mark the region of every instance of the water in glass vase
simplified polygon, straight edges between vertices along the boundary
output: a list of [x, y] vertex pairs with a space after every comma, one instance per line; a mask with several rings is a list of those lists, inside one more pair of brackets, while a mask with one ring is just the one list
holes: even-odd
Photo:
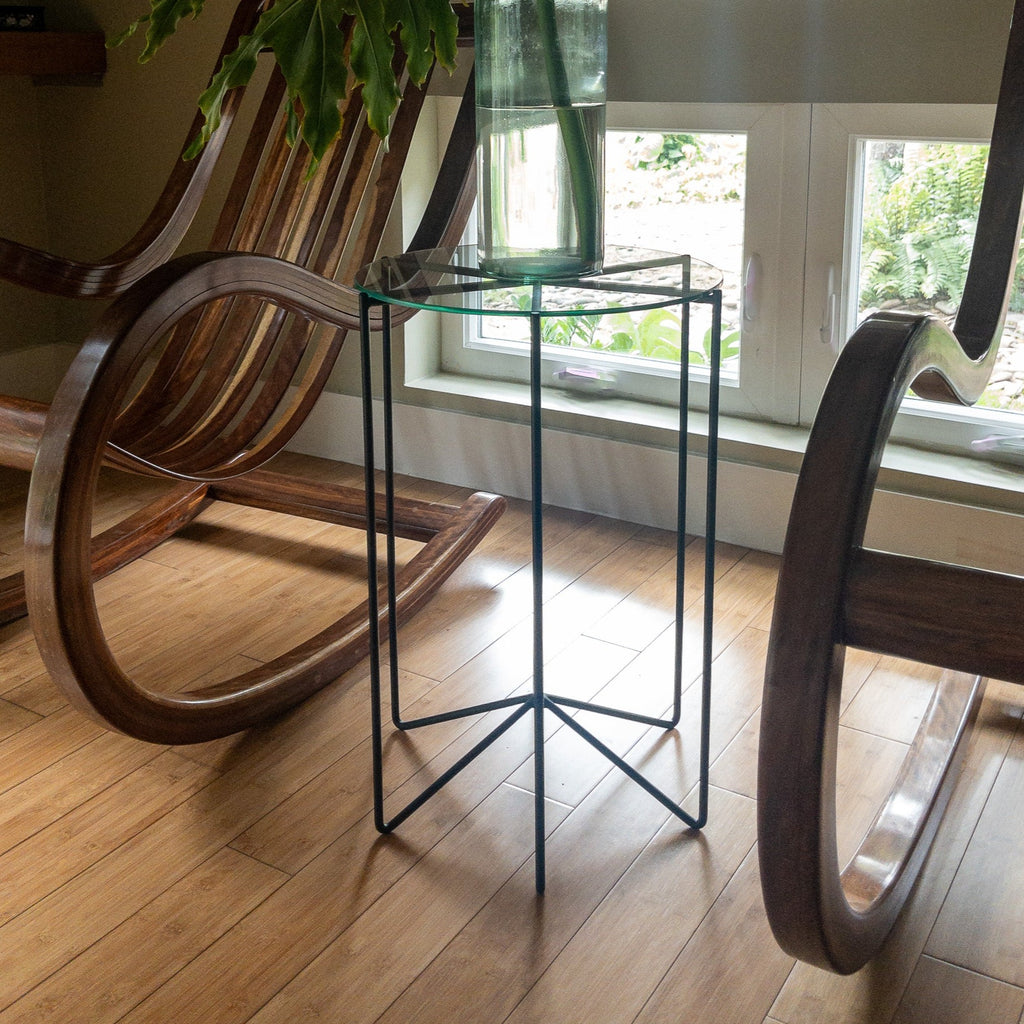
[[604, 168], [605, 86], [607, 58], [607, 0], [474, 0], [478, 158], [478, 244], [481, 267], [493, 274], [509, 277], [575, 276], [600, 269], [602, 260]]
[[478, 161], [480, 213], [479, 262], [489, 273], [509, 277], [579, 275], [599, 270], [603, 235], [603, 190], [605, 105], [597, 103], [558, 108], [550, 106], [499, 108], [477, 107], [478, 139], [487, 158]]

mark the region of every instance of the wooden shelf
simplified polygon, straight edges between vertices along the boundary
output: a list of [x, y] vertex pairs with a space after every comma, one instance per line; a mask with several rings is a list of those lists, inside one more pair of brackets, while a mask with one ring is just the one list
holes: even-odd
[[103, 33], [45, 32], [0, 32], [0, 75], [21, 75], [37, 77], [58, 77], [88, 75], [101, 76], [106, 68], [106, 53]]

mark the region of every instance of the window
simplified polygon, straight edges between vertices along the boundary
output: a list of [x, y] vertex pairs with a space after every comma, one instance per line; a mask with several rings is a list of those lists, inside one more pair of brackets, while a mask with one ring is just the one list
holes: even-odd
[[[788, 419], [795, 417], [795, 406], [773, 382], [787, 358], [772, 337], [779, 328], [778, 281], [789, 271], [784, 256], [795, 248], [779, 234], [780, 210], [793, 176], [786, 171], [786, 159], [804, 166], [806, 143], [799, 128], [792, 132], [793, 108], [749, 106], [614, 105], [609, 106], [606, 185], [606, 237], [611, 242], [689, 253], [723, 270], [724, 409], [738, 415]], [[627, 323], [606, 318], [601, 324], [546, 320], [545, 376], [552, 379], [567, 367], [586, 366], [607, 394], [671, 404], [678, 394], [678, 318], [672, 310], [663, 310]], [[523, 382], [527, 378], [524, 323], [483, 317], [444, 324], [442, 371]], [[695, 404], [707, 403], [700, 367], [708, 358], [710, 311], [698, 305], [691, 326], [691, 365], [696, 366]], [[802, 247], [803, 219], [795, 228], [796, 249]], [[799, 192], [804, 188], [805, 171], [795, 177]]]
[[[743, 253], [743, 209], [746, 173], [746, 133], [691, 133], [611, 129], [607, 132], [606, 237], [612, 242], [677, 252], [680, 238], [694, 239], [690, 250], [723, 271], [722, 376], [731, 383], [739, 380], [740, 350], [740, 275]], [[560, 379], [594, 381], [599, 393], [613, 391], [671, 404], [677, 394], [680, 363], [680, 316], [678, 310], [666, 308], [643, 313], [587, 317], [545, 318], [542, 323], [544, 348]], [[488, 308], [500, 308], [508, 300], [505, 291], [484, 294], [482, 316], [463, 322], [465, 347], [507, 357], [512, 364], [526, 356], [529, 334], [527, 322], [485, 315]], [[700, 368], [710, 363], [711, 307], [696, 304], [691, 310], [690, 366]], [[587, 370], [587, 374], [565, 375], [563, 369]]]
[[[803, 420], [809, 421], [838, 348], [863, 317], [879, 307], [932, 312], [953, 320], [966, 273], [980, 198], [992, 111], [990, 107], [878, 106], [815, 106], [813, 120], [804, 353]], [[983, 400], [971, 410], [912, 398], [904, 402], [893, 436], [917, 445], [966, 453], [991, 450], [991, 437], [1024, 431], [1024, 362], [1018, 342], [1022, 330], [1021, 301], [1012, 302], [998, 367]]]
[[[896, 275], [878, 262], [878, 211], [894, 198], [880, 185], [927, 171], [933, 155], [954, 163], [967, 175], [976, 175], [991, 127], [992, 107], [979, 105], [809, 104], [609, 104], [608, 236], [611, 241], [642, 244], [686, 252], [720, 266], [725, 275], [727, 335], [738, 333], [738, 349], [731, 350], [721, 399], [725, 414], [784, 424], [810, 424], [839, 349], [865, 314], [885, 301], [922, 301], [910, 294], [885, 298], [886, 276]], [[904, 403], [894, 437], [917, 445], [965, 452], [994, 435], [1024, 434], [1020, 411], [1024, 364], [1022, 313], [1012, 308], [1009, 342], [995, 388], [983, 407], [965, 410], [914, 399]], [[635, 352], [618, 351], [604, 332], [590, 348], [581, 337], [568, 338], [566, 324], [551, 324], [554, 341], [546, 367], [548, 379], [573, 360], [607, 367], [616, 393], [647, 402], [672, 402], [677, 392], [674, 359], [638, 358]], [[414, 376], [524, 381], [527, 373], [522, 342], [485, 326], [464, 334], [464, 321], [445, 317], [435, 363], [416, 362]], [[944, 212], [951, 233], [927, 273], [936, 279], [928, 288], [939, 312], [953, 312], [958, 286], [937, 261], [962, 253], [972, 230], [970, 211], [957, 208]], [[680, 167], [696, 155], [702, 161], [727, 164], [708, 203], [691, 195], [694, 183]], [[661, 190], [641, 201], [639, 182], [652, 166]], [[695, 407], [707, 399], [698, 374], [691, 394]], [[670, 322], [649, 324], [652, 337], [672, 334]], [[896, 192], [915, 183], [901, 179]]]

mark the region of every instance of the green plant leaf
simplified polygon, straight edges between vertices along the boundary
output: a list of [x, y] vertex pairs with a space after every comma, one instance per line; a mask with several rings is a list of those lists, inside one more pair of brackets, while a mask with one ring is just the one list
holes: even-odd
[[186, 160], [196, 157], [210, 137], [220, 125], [224, 98], [230, 89], [246, 85], [256, 68], [256, 58], [263, 47], [259, 35], [255, 35], [240, 38], [239, 45], [234, 52], [224, 58], [220, 67], [213, 77], [209, 86], [199, 97], [199, 106], [206, 120], [197, 138], [192, 141], [185, 153]]
[[450, 72], [454, 70], [457, 48], [458, 19], [449, 0], [386, 0], [386, 21], [390, 27], [400, 26], [400, 39], [403, 50], [406, 54], [411, 78], [418, 86], [424, 82], [435, 57], [442, 67]]
[[390, 118], [398, 102], [400, 95], [392, 66], [394, 44], [386, 21], [383, 0], [348, 0], [349, 12], [356, 16], [350, 56], [351, 66], [356, 83], [363, 85], [362, 98], [369, 125], [380, 137], [386, 137], [389, 129]]
[[138, 59], [141, 64], [149, 61], [168, 38], [175, 33], [183, 17], [190, 16], [195, 19], [203, 12], [204, 0], [152, 0], [150, 12], [133, 23], [123, 32], [112, 40], [111, 46], [119, 45], [136, 32], [142, 24], [148, 24], [145, 46]]
[[[315, 162], [321, 159], [342, 128], [339, 104], [345, 97], [348, 77], [342, 57], [347, 42], [339, 24], [350, 6], [343, 0], [278, 0], [260, 20], [269, 19], [264, 36], [265, 44], [272, 48], [286, 82], [290, 97], [300, 102], [301, 137], [311, 151]], [[270, 17], [284, 5], [288, 8], [277, 18]]]
[[[362, 86], [362, 100], [371, 129], [385, 139], [400, 95], [393, 68], [394, 42], [392, 35], [397, 29], [413, 82], [422, 84], [435, 57], [449, 70], [454, 68], [459, 21], [449, 0], [275, 0], [263, 12], [251, 35], [240, 38], [236, 51], [226, 56], [198, 103], [206, 119], [203, 128], [186, 153], [190, 158], [198, 153], [221, 122], [224, 100], [229, 90], [249, 83], [260, 51], [270, 50], [283, 73], [292, 103], [288, 115], [288, 137], [291, 142], [300, 136], [312, 152], [314, 168], [341, 131], [340, 104], [350, 86]], [[124, 31], [116, 42], [121, 42], [148, 21], [147, 42], [140, 60], [149, 60], [178, 27], [185, 15], [199, 16], [205, 0], [152, 0], [151, 11]], [[356, 19], [349, 47], [339, 26], [346, 14]]]
[[928, 145], [911, 160], [904, 145], [895, 143], [890, 151], [872, 164], [872, 176], [866, 193], [862, 238], [861, 304], [866, 306], [895, 299], [899, 304], [943, 300], [958, 303], [968, 267], [984, 176], [988, 147], [951, 144]]
[[679, 338], [680, 322], [679, 316], [669, 309], [655, 309], [644, 315], [638, 326], [638, 347], [641, 355], [649, 358], [678, 359], [680, 352], [680, 342]]
[[[255, 70], [258, 54], [265, 49], [272, 49], [285, 79], [290, 98], [302, 105], [297, 115], [302, 137], [313, 154], [314, 164], [319, 161], [340, 131], [341, 121], [338, 105], [345, 95], [348, 75], [342, 57], [346, 40], [339, 26], [347, 8], [344, 0], [277, 0], [260, 18], [251, 35], [242, 37], [235, 51], [226, 56], [206, 91], [200, 96], [199, 105], [206, 119], [200, 135], [190, 146], [185, 156], [195, 156], [220, 124], [224, 99], [229, 90], [247, 84]], [[294, 137], [296, 111], [289, 114], [289, 136]]]

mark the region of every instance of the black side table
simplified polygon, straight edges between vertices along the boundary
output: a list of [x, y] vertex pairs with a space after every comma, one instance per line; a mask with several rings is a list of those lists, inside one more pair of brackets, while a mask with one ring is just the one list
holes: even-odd
[[[707, 821], [719, 389], [722, 295], [718, 270], [690, 257], [630, 247], [609, 247], [601, 273], [573, 279], [496, 279], [479, 268], [474, 247], [464, 246], [409, 253], [376, 261], [358, 274], [356, 284], [361, 294], [361, 352], [367, 516], [367, 545], [371, 627], [370, 651], [373, 779], [375, 826], [382, 833], [390, 832], [435, 794], [517, 721], [531, 712], [534, 730], [536, 887], [542, 893], [545, 885], [545, 825], [544, 714], [549, 711], [690, 827], [700, 830]], [[482, 295], [512, 288], [518, 300], [497, 309], [487, 306], [486, 315], [528, 317], [530, 328], [530, 399], [533, 614], [533, 683], [532, 692], [416, 719], [403, 719], [399, 689], [397, 623], [389, 611], [395, 601], [394, 455], [390, 308], [401, 306], [461, 315], [480, 315]], [[544, 685], [541, 342], [543, 318], [645, 310], [678, 305], [681, 310], [681, 353], [677, 479], [675, 653], [672, 715], [667, 718], [652, 717], [548, 693]], [[689, 813], [582, 726], [569, 711], [584, 710], [672, 730], [681, 718], [688, 383], [689, 312], [695, 302], [712, 306], [711, 380], [708, 417], [703, 643], [698, 802], [696, 813]], [[409, 803], [389, 818], [384, 815], [380, 628], [385, 620], [389, 641], [392, 720], [398, 730], [409, 730], [501, 709], [510, 710], [504, 720]], [[384, 421], [384, 504], [383, 529], [386, 545], [386, 605], [382, 610], [378, 599], [375, 458], [370, 317], [374, 307], [380, 307]]]

